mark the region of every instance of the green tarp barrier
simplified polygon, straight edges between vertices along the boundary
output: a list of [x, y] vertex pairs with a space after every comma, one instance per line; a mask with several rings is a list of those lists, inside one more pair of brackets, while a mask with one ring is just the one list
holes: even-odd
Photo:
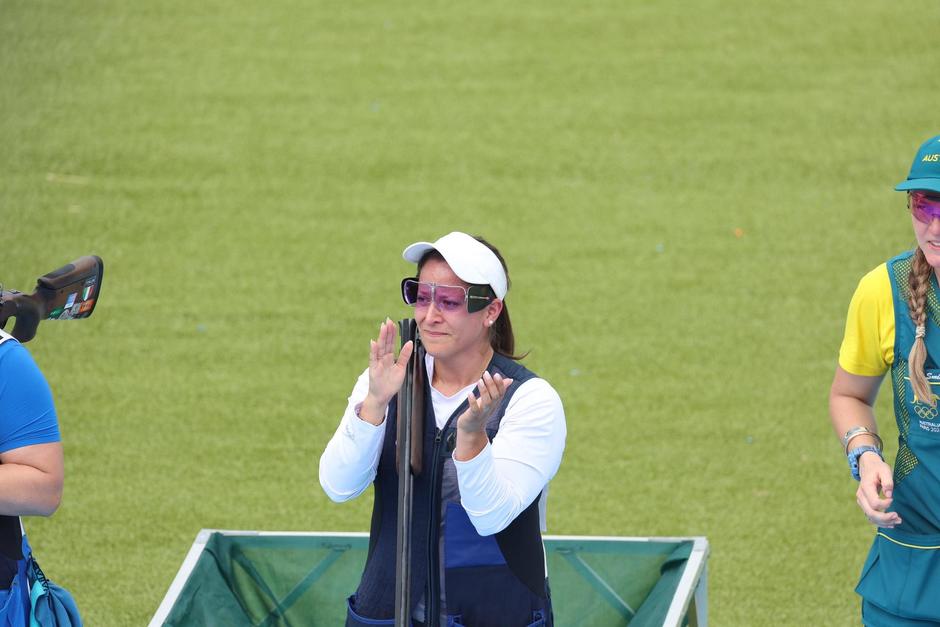
[[[153, 623], [176, 627], [217, 626], [233, 627], [342, 626], [345, 620], [345, 599], [356, 589], [366, 556], [369, 538], [362, 536], [295, 535], [242, 535], [213, 532], [163, 622], [156, 615]], [[672, 602], [693, 546], [693, 540], [624, 542], [613, 539], [545, 539], [555, 618], [557, 626], [637, 627], [662, 625]]]

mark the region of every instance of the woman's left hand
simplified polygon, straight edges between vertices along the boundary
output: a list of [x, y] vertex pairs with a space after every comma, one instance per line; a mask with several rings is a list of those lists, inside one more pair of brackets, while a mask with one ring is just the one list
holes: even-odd
[[493, 377], [489, 372], [485, 372], [477, 384], [478, 397], [472, 393], [468, 394], [468, 408], [458, 419], [457, 424], [458, 430], [467, 433], [482, 433], [485, 425], [492, 416], [509, 387], [513, 383], [513, 379], [503, 377], [498, 373]]

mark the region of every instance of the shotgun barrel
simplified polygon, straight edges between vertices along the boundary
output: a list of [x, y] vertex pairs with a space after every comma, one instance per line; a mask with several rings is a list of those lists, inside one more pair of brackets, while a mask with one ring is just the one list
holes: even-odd
[[419, 336], [416, 335], [412, 360], [414, 364], [412, 384], [411, 431], [411, 467], [414, 477], [422, 474], [423, 460], [425, 404], [426, 397], [424, 391], [426, 378], [425, 357], [425, 352]]
[[[411, 627], [411, 540], [413, 485], [412, 463], [413, 459], [413, 440], [422, 438], [422, 432], [412, 433], [412, 427], [415, 393], [415, 365], [418, 351], [414, 350], [407, 364], [405, 377], [398, 398], [396, 454], [396, 463], [398, 475], [398, 498], [396, 552], [397, 559], [396, 570], [395, 627]], [[402, 346], [409, 341], [417, 342], [416, 325], [414, 319], [403, 319], [399, 323]]]

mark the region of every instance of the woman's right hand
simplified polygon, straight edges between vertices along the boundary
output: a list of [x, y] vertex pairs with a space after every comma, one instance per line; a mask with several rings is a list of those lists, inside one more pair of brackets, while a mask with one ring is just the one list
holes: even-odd
[[397, 336], [397, 327], [393, 321], [387, 319], [380, 326], [378, 339], [370, 341], [369, 376], [369, 390], [360, 409], [359, 417], [368, 422], [378, 425], [384, 420], [387, 405], [399, 391], [404, 380], [407, 364], [413, 350], [413, 342], [409, 341], [402, 348], [396, 361], [395, 354], [395, 343]]
[[867, 452], [862, 454], [858, 461], [860, 480], [856, 495], [858, 504], [870, 522], [879, 527], [892, 528], [902, 523], [900, 516], [895, 512], [889, 512], [885, 511], [892, 501], [893, 489], [893, 477], [891, 468], [883, 459], [873, 452]]

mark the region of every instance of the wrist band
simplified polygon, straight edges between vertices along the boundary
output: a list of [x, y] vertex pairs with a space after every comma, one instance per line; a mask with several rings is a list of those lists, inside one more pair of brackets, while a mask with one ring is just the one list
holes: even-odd
[[868, 435], [874, 438], [877, 442], [877, 450], [880, 454], [884, 447], [882, 439], [878, 434], [863, 426], [856, 426], [847, 431], [842, 438], [842, 443], [845, 454], [847, 455], [849, 450], [849, 445], [854, 438], [860, 435]]
[[883, 460], [883, 456], [880, 450], [870, 445], [864, 445], [854, 449], [847, 454], [847, 458], [852, 476], [856, 481], [860, 480], [858, 461], [862, 454], [869, 452], [873, 452], [879, 456]]

